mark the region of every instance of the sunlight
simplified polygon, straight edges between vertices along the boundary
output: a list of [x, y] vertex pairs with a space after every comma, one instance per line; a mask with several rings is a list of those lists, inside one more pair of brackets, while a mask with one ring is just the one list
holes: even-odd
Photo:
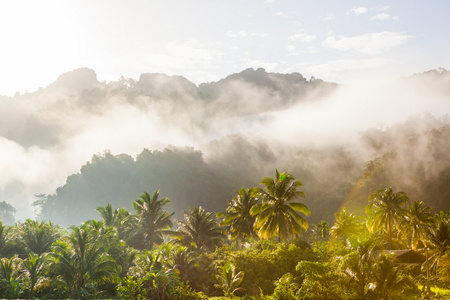
[[87, 20], [80, 20], [83, 16], [76, 12], [79, 10], [73, 3], [57, 1], [13, 1], [2, 3], [0, 13], [0, 32], [3, 40], [9, 42], [3, 43], [0, 58], [0, 64], [3, 70], [0, 74], [0, 79], [3, 83], [0, 94], [12, 95], [16, 91], [24, 92], [25, 89], [32, 91], [55, 80], [58, 75], [68, 70], [78, 67], [82, 57], [87, 55], [88, 48], [85, 35], [89, 34]]

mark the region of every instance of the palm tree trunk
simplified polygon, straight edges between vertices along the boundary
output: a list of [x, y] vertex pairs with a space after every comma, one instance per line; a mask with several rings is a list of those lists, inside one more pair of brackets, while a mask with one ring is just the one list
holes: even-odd
[[388, 232], [389, 246], [389, 250], [392, 250], [392, 244], [391, 229], [391, 218], [388, 218]]
[[278, 226], [278, 243], [281, 243], [281, 233], [280, 226]]

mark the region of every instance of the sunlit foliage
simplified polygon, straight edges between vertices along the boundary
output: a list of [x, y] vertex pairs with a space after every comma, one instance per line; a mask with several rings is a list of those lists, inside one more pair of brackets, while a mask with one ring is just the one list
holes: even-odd
[[178, 243], [184, 246], [192, 248], [201, 251], [212, 251], [216, 247], [222, 243], [223, 239], [222, 231], [218, 224], [217, 220], [214, 218], [214, 214], [205, 210], [201, 207], [194, 207], [189, 210], [189, 213], [184, 213], [184, 220], [177, 220], [178, 226], [179, 226], [177, 230], [173, 235], [175, 238], [174, 242]]
[[[349, 300], [402, 299], [418, 299], [428, 291], [428, 286], [444, 288], [450, 281], [448, 272], [450, 252], [450, 218], [448, 213], [434, 213], [422, 202], [414, 201], [410, 206], [406, 193], [394, 193], [391, 188], [378, 190], [368, 200], [367, 215], [358, 215], [345, 208], [336, 213], [332, 228], [323, 220], [306, 232], [308, 223], [299, 213], [309, 214], [309, 208], [293, 200], [304, 194], [298, 190], [302, 184], [291, 175], [276, 171], [276, 178], [265, 177], [262, 182], [265, 189], [259, 188], [242, 189], [231, 199], [227, 211], [217, 214], [200, 207], [191, 208], [178, 223], [178, 228], [172, 228], [172, 216], [165, 209], [169, 199], [146, 193], [134, 202], [135, 214], [109, 205], [97, 208], [100, 220], [91, 219], [78, 226], [72, 226], [66, 231], [50, 222], [28, 220], [11, 227], [0, 224], [0, 296], [6, 298], [113, 298], [138, 299], [195, 300], [216, 297], [254, 299], [344, 299]], [[405, 251], [391, 250], [392, 245], [410, 247], [418, 260], [404, 265], [399, 258]], [[173, 237], [170, 242], [164, 235]], [[224, 230], [232, 239], [227, 239]]]
[[254, 228], [255, 216], [252, 216], [250, 212], [253, 206], [258, 203], [258, 199], [254, 195], [253, 189], [249, 189], [241, 188], [235, 197], [229, 201], [226, 211], [221, 213], [217, 214], [217, 218], [224, 218], [220, 225], [225, 227], [225, 231], [229, 236], [232, 241], [237, 238], [242, 241], [246, 238], [256, 237], [255, 236]]
[[383, 228], [387, 235], [388, 245], [389, 249], [394, 249], [392, 240], [393, 238], [394, 227], [399, 229], [402, 222], [406, 217], [406, 204], [410, 201], [406, 193], [402, 192], [395, 193], [392, 188], [379, 189], [372, 195], [369, 198], [369, 203], [367, 206], [366, 211], [369, 216], [368, 223], [368, 227], [372, 232], [377, 228]]
[[136, 212], [136, 216], [131, 216], [130, 221], [133, 227], [131, 233], [136, 239], [142, 241], [142, 247], [147, 247], [151, 249], [155, 243], [161, 243], [163, 240], [163, 236], [164, 232], [172, 228], [173, 224], [170, 217], [175, 213], [169, 213], [163, 209], [165, 205], [171, 201], [167, 198], [159, 199], [159, 191], [156, 191], [152, 196], [147, 192], [142, 194], [141, 198], [134, 201], [133, 206]]
[[260, 238], [270, 238], [274, 236], [278, 236], [278, 240], [285, 239], [294, 236], [304, 230], [308, 229], [308, 222], [299, 214], [302, 213], [306, 216], [310, 214], [310, 209], [303, 204], [295, 201], [297, 197], [304, 197], [304, 193], [298, 189], [303, 186], [301, 181], [297, 180], [290, 174], [284, 173], [280, 173], [276, 170], [275, 175], [275, 179], [268, 177], [263, 178], [261, 182], [265, 189], [258, 187], [254, 190], [255, 195], [262, 199], [262, 203], [254, 205], [251, 210], [251, 214], [256, 217], [254, 227], [257, 233]]

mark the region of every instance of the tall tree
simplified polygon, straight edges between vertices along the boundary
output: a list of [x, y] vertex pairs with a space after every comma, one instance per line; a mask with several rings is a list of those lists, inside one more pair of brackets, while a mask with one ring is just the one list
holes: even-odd
[[392, 299], [396, 299], [398, 296], [398, 293], [396, 297], [391, 297], [395, 292], [399, 292], [407, 286], [415, 287], [415, 284], [406, 276], [402, 272], [402, 268], [403, 266], [395, 264], [392, 257], [387, 256], [383, 253], [378, 257], [374, 267], [373, 273], [374, 279], [374, 285], [375, 287], [374, 291], [376, 295], [376, 299], [381, 299], [385, 300]]
[[8, 255], [10, 251], [11, 247], [9, 244], [10, 239], [9, 234], [11, 227], [3, 225], [2, 221], [0, 221], [0, 257], [4, 257]]
[[350, 236], [354, 235], [358, 235], [361, 231], [363, 227], [360, 218], [352, 213], [348, 212], [344, 206], [340, 213], [335, 213], [335, 224], [331, 227], [330, 232], [331, 236], [335, 238], [338, 237], [348, 238]]
[[30, 253], [27, 259], [23, 260], [22, 265], [22, 271], [27, 279], [28, 295], [30, 299], [33, 299], [35, 287], [45, 278], [45, 273], [49, 264], [49, 261], [46, 254], [42, 255], [41, 256], [33, 253]]
[[243, 280], [245, 272], [241, 271], [237, 273], [234, 265], [230, 262], [226, 262], [220, 269], [219, 274], [215, 276], [218, 282], [215, 286], [223, 291], [225, 297], [233, 297], [234, 293], [242, 289], [239, 286]]
[[155, 243], [163, 243], [163, 236], [164, 232], [172, 228], [173, 224], [170, 218], [172, 217], [174, 213], [170, 214], [162, 208], [171, 201], [167, 198], [159, 199], [159, 189], [151, 197], [147, 191], [138, 199], [132, 204], [136, 212], [135, 220], [136, 225], [134, 237], [142, 237], [145, 246], [151, 249]]
[[427, 229], [426, 234], [426, 246], [430, 248], [431, 252], [427, 263], [430, 265], [432, 269], [436, 269], [438, 267], [440, 260], [450, 249], [450, 220], [449, 216], [441, 212], [440, 216], [435, 216], [435, 223]]
[[58, 218], [58, 213], [60, 213], [56, 207], [57, 207], [57, 198], [56, 194], [51, 195], [43, 194], [39, 194], [34, 196], [37, 198], [34, 202], [33, 200], [32, 206], [37, 207], [37, 219], [42, 220], [54, 220]]
[[223, 236], [222, 231], [214, 217], [214, 213], [207, 211], [201, 207], [190, 208], [189, 213], [184, 213], [184, 220], [176, 220], [179, 226], [177, 231], [172, 234], [176, 239], [174, 241], [184, 246], [190, 247], [194, 246], [197, 250], [204, 250], [213, 251], [215, 247], [221, 244]]
[[49, 222], [41, 221], [41, 222], [29, 219], [28, 218], [25, 222], [17, 226], [18, 234], [16, 238], [23, 248], [27, 254], [32, 253], [36, 254], [39, 256], [44, 253], [49, 251], [51, 246], [61, 235], [61, 229], [50, 221]]
[[408, 233], [409, 244], [412, 249], [416, 249], [419, 244], [423, 244], [424, 240], [424, 234], [426, 229], [433, 224], [433, 216], [431, 212], [431, 207], [425, 206], [422, 201], [414, 201], [408, 209], [405, 221], [404, 227]]
[[167, 264], [170, 270], [177, 270], [179, 277], [182, 282], [187, 283], [194, 268], [196, 264], [196, 259], [193, 252], [182, 246], [178, 246], [173, 248], [169, 254], [170, 258]]
[[20, 271], [20, 267], [22, 260], [16, 256], [9, 258], [0, 258], [0, 285], [1, 297], [14, 299], [15, 298], [19, 298], [20, 288], [19, 281], [19, 277], [21, 273]]
[[402, 221], [405, 219], [406, 213], [405, 205], [410, 201], [406, 193], [402, 192], [395, 193], [391, 188], [379, 189], [372, 195], [369, 198], [369, 203], [366, 207], [366, 212], [369, 214], [368, 225], [369, 230], [373, 231], [379, 228], [383, 228], [386, 230], [388, 237], [388, 244], [390, 249], [392, 249], [392, 235], [395, 225], [398, 228]]
[[370, 239], [362, 242], [358, 242], [353, 248], [353, 251], [343, 257], [340, 261], [340, 266], [345, 276], [349, 281], [347, 286], [353, 286], [358, 298], [363, 300], [366, 299], [370, 289], [370, 282], [372, 279], [372, 273], [375, 259], [373, 251], [375, 246], [374, 240]]
[[268, 177], [262, 179], [261, 184], [265, 186], [265, 190], [259, 187], [255, 188], [255, 195], [262, 199], [262, 204], [255, 204], [251, 210], [251, 214], [256, 217], [254, 225], [256, 231], [259, 237], [264, 238], [269, 238], [277, 235], [279, 241], [284, 238], [294, 235], [308, 228], [308, 222], [299, 214], [309, 215], [311, 210], [303, 204], [295, 201], [297, 197], [305, 197], [304, 193], [298, 189], [302, 187], [302, 183], [293, 176], [286, 173], [280, 173], [276, 169], [275, 179]]
[[250, 237], [254, 236], [254, 232], [253, 228], [255, 217], [251, 215], [250, 211], [252, 207], [258, 203], [258, 199], [253, 196], [253, 189], [241, 188], [237, 193], [235, 197], [229, 201], [226, 211], [218, 214], [216, 216], [223, 219], [220, 225], [225, 226], [225, 231], [230, 235], [230, 239], [233, 240], [237, 238], [241, 240], [245, 239], [246, 237]]
[[14, 214], [15, 212], [16, 214], [16, 210], [11, 204], [4, 202], [6, 201], [1, 201], [0, 204], [0, 220], [4, 223], [9, 225], [13, 225], [15, 221]]
[[317, 224], [313, 230], [313, 231], [316, 235], [322, 239], [326, 239], [329, 235], [330, 228], [328, 222], [322, 220], [322, 221]]
[[98, 242], [98, 235], [92, 232], [93, 229], [87, 226], [77, 227], [72, 225], [71, 229], [72, 231], [66, 242], [61, 241], [56, 243], [54, 247], [54, 251], [50, 254], [53, 258], [53, 267], [56, 273], [60, 275], [60, 281], [70, 292], [71, 298], [80, 298], [85, 293], [87, 293], [87, 284], [103, 281], [111, 280], [117, 275], [119, 268], [116, 262], [112, 260], [106, 252], [102, 244]]
[[[135, 286], [137, 286], [134, 294], [139, 293], [146, 299], [153, 299], [157, 300], [162, 299], [172, 299], [178, 284], [178, 275], [174, 269], [165, 270], [163, 266], [161, 254], [159, 251], [155, 251], [151, 252], [147, 250], [142, 252], [136, 256], [136, 263], [134, 267], [130, 268], [129, 276], [127, 278], [129, 282], [130, 279], [136, 282]], [[135, 295], [130, 298], [136, 298], [141, 299], [141, 297]]]
[[100, 206], [95, 209], [100, 213], [105, 225], [106, 226], [114, 227], [118, 221], [119, 213], [120, 208], [116, 208], [113, 212], [112, 206], [109, 202], [104, 208]]

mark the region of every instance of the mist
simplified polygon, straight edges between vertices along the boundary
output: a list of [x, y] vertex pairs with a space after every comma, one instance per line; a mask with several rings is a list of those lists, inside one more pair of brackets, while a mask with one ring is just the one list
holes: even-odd
[[[17, 208], [16, 221], [35, 217], [35, 208], [31, 205], [37, 194], [52, 194], [95, 155], [101, 155], [105, 150], [114, 155], [125, 153], [134, 158], [145, 149], [162, 151], [168, 147], [177, 148], [190, 147], [201, 152], [204, 162], [213, 168], [223, 170], [223, 174], [241, 174], [233, 184], [249, 185], [258, 183], [263, 176], [272, 176], [275, 168], [288, 171], [304, 182], [307, 191], [315, 187], [306, 202], [313, 206], [321, 188], [338, 178], [349, 187], [358, 177], [364, 168], [364, 163], [395, 149], [402, 154], [406, 142], [416, 136], [414, 151], [419, 161], [430, 159], [427, 136], [424, 132], [450, 125], [448, 114], [450, 110], [450, 72], [440, 69], [392, 81], [377, 78], [346, 85], [339, 85], [312, 78], [308, 80], [298, 73], [286, 74], [267, 73], [264, 69], [248, 69], [218, 81], [196, 85], [184, 77], [159, 74], [142, 74], [139, 79], [123, 78], [110, 82], [99, 82], [94, 71], [89, 69], [79, 69], [63, 74], [47, 86], [30, 93], [0, 98], [0, 168], [0, 201], [5, 201]], [[437, 161], [424, 164], [431, 177], [443, 171], [447, 165], [437, 168]], [[409, 160], [397, 159], [396, 169], [406, 171]], [[413, 179], [403, 176], [405, 182]], [[228, 199], [223, 199], [220, 209]], [[134, 191], [138, 195], [145, 191]]]

